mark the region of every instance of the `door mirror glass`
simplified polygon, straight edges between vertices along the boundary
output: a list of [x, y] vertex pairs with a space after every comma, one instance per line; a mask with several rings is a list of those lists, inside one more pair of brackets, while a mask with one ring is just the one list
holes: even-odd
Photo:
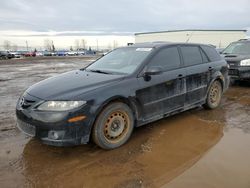
[[145, 72], [145, 75], [157, 75], [162, 73], [162, 68], [158, 66], [151, 66], [150, 68], [149, 66]]

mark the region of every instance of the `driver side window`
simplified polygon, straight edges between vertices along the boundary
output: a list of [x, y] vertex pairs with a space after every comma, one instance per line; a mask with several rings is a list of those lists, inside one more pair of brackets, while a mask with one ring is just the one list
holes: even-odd
[[166, 71], [178, 68], [180, 67], [181, 63], [179, 54], [178, 49], [177, 47], [169, 47], [161, 50], [152, 58], [150, 62], [150, 66], [158, 66], [162, 68], [164, 72], [165, 71]]

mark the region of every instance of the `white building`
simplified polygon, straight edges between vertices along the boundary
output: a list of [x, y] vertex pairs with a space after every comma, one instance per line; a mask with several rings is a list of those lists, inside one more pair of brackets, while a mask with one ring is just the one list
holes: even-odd
[[247, 38], [246, 34], [247, 30], [173, 30], [171, 31], [147, 32], [148, 33], [135, 33], [135, 43], [150, 42], [160, 41], [177, 42], [184, 42], [197, 43], [210, 44], [215, 46], [218, 48], [224, 48], [232, 42], [237, 40]]

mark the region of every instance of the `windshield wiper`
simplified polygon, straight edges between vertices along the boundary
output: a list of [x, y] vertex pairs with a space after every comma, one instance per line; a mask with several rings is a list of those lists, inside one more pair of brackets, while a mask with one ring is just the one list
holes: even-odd
[[110, 74], [112, 73], [108, 72], [101, 70], [95, 69], [91, 69], [89, 70], [88, 68], [88, 71], [99, 73], [106, 74]]

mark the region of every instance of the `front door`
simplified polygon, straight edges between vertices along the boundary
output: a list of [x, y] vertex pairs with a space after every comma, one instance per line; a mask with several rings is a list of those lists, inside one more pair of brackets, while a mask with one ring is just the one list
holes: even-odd
[[146, 79], [143, 77], [138, 78], [140, 88], [137, 90], [136, 95], [137, 99], [141, 105], [143, 114], [144, 121], [153, 118], [162, 117], [163, 114], [171, 112], [184, 106], [185, 92], [185, 78], [186, 70], [182, 67], [178, 50], [177, 46], [173, 47], [169, 47], [162, 49], [152, 58], [147, 66], [148, 69], [150, 66], [161, 67], [162, 69], [162, 73], [155, 75], [150, 76], [150, 79]]

